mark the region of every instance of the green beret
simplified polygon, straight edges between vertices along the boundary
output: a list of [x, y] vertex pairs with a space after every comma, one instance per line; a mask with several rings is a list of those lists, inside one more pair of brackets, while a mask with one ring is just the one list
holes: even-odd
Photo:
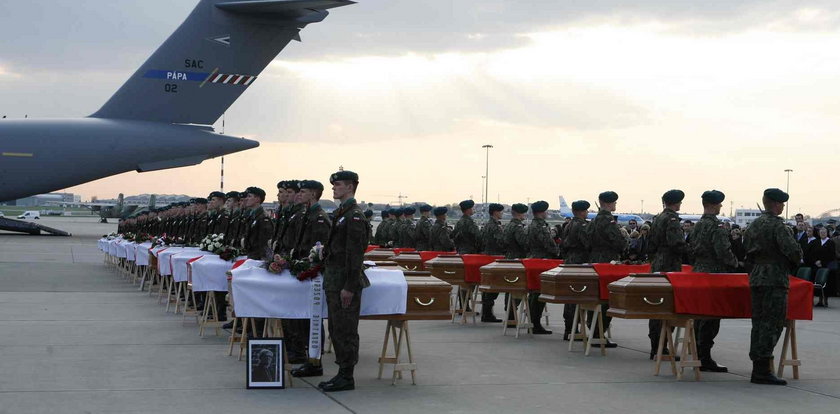
[[248, 194], [252, 194], [259, 197], [264, 198], [265, 198], [266, 194], [265, 191], [258, 187], [248, 187], [245, 192], [246, 196]]
[[398, 209], [394, 208], [389, 208], [387, 211], [389, 215], [397, 215], [399, 214]]
[[240, 193], [236, 191], [231, 191], [226, 194], [225, 193], [225, 198], [230, 198], [239, 199], [240, 197]]
[[528, 209], [528, 206], [524, 204], [520, 203], [517, 203], [512, 205], [511, 210], [514, 212], [521, 214], [527, 213]]
[[681, 202], [684, 198], [685, 195], [683, 191], [675, 189], [673, 189], [664, 193], [661, 198], [663, 203], [668, 204], [672, 204]]
[[474, 207], [475, 203], [473, 200], [465, 200], [459, 203], [459, 208], [463, 211]]
[[389, 211], [386, 209], [381, 211], [381, 216], [384, 220], [389, 215]]
[[242, 199], [246, 198], [248, 194], [247, 190], [243, 192], [239, 192], [239, 198]]
[[342, 170], [344, 171], [339, 171], [335, 173], [330, 176], [330, 183], [332, 184], [336, 181], [349, 181], [358, 182], [359, 178], [358, 174], [354, 172], [346, 170]]
[[196, 198], [192, 198], [186, 203], [189, 204], [195, 204], [196, 202]]
[[285, 181], [285, 186], [284, 188], [288, 190], [290, 189], [294, 191], [295, 192], [299, 192], [300, 188], [300, 181], [298, 180], [289, 180]]
[[589, 202], [585, 200], [577, 200], [579, 201], [574, 201], [572, 204], [572, 210], [575, 211], [588, 211], [588, 210], [591, 206]]
[[400, 216], [405, 214], [405, 213], [403, 208], [396, 208], [395, 207], [393, 215]]
[[428, 204], [424, 204], [419, 207], [419, 211], [422, 212], [427, 212], [432, 210], [434, 208], [430, 205]]
[[783, 203], [789, 201], [789, 195], [783, 191], [777, 188], [769, 188], [764, 191], [764, 196], [773, 201]]
[[210, 193], [208, 197], [208, 200], [213, 198], [216, 197], [220, 198], [225, 199], [225, 194], [219, 191], [214, 191]]
[[279, 181], [277, 184], [277, 188], [280, 189], [285, 189], [285, 186], [287, 181], [283, 180], [284, 181]]
[[197, 204], [207, 204], [208, 202], [209, 201], [205, 198], [196, 198], [195, 200], [194, 198], [194, 203]]
[[373, 215], [374, 214], [372, 210], [367, 210], [364, 212], [364, 216], [369, 219], [370, 219]]
[[416, 209], [415, 208], [411, 206], [408, 206], [403, 208], [403, 214], [408, 215], [414, 215], [416, 211]]
[[504, 206], [500, 204], [496, 203], [491, 203], [489, 206], [489, 212], [492, 213], [498, 211], [502, 211], [504, 210]]
[[705, 202], [711, 204], [718, 204], [723, 202], [725, 198], [725, 194], [717, 190], [709, 190], [711, 191], [706, 191], [702, 194], [701, 199]]
[[314, 180], [302, 180], [299, 185], [300, 189], [306, 189], [319, 191], [323, 191], [325, 189], [324, 188], [323, 184], [318, 181]]
[[449, 208], [441, 206], [443, 207], [437, 207], [433, 209], [433, 213], [435, 216], [439, 216], [444, 215], [448, 212], [448, 209]]
[[606, 191], [599, 194], [598, 199], [603, 202], [610, 203], [617, 201], [619, 197], [617, 193], [613, 191]]
[[532, 203], [531, 208], [532, 213], [540, 213], [544, 212], [548, 209], [549, 205], [549, 203], [543, 200]]

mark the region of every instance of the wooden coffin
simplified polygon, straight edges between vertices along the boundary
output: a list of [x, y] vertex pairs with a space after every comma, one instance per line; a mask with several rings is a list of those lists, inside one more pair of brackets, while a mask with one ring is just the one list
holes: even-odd
[[481, 278], [479, 289], [484, 292], [498, 292], [520, 294], [527, 292], [527, 280], [525, 268], [521, 261], [517, 259], [511, 260], [498, 260], [480, 268]]
[[540, 274], [541, 288], [540, 301], [552, 303], [581, 304], [599, 303], [599, 278], [592, 265], [578, 264], [564, 264]]
[[466, 284], [464, 277], [464, 267], [463, 260], [457, 255], [441, 255], [425, 262], [425, 268], [435, 277], [450, 284], [462, 286]]
[[403, 272], [405, 276], [429, 277], [433, 277], [432, 276], [431, 272], [427, 271], [419, 271], [405, 270]]
[[371, 251], [364, 254], [364, 260], [373, 261], [379, 261], [388, 260], [394, 256], [394, 250], [387, 248], [377, 248]]
[[673, 289], [670, 283], [664, 276], [655, 274], [629, 276], [609, 284], [609, 305], [608, 316], [630, 319], [671, 319], [675, 318]]
[[434, 277], [424, 276], [409, 276], [407, 274], [406, 279], [408, 285], [406, 315], [379, 315], [362, 317], [362, 319], [383, 320], [450, 320], [452, 316], [450, 308], [450, 294], [452, 290], [451, 285]]
[[401, 267], [406, 270], [411, 271], [420, 270], [420, 271], [424, 270], [424, 266], [421, 257], [419, 253], [415, 251], [416, 252], [402, 252], [398, 255], [394, 256], [390, 259], [395, 262]]
[[375, 266], [378, 267], [390, 269], [399, 269], [401, 270], [400, 266], [395, 262], [390, 260], [376, 260], [378, 261], [374, 261]]

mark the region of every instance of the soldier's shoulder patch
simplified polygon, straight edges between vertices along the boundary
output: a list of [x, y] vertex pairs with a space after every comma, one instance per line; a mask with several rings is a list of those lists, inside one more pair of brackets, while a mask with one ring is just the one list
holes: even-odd
[[676, 221], [679, 219], [675, 217], [672, 217], [671, 219], [670, 217], [670, 221]]
[[353, 215], [355, 216], [352, 217], [354, 221], [359, 221], [361, 218], [357, 216]]

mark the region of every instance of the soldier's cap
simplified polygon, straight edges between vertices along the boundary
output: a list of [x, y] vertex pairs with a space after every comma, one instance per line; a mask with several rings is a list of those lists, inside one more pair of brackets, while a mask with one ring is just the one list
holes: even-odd
[[419, 207], [419, 211], [422, 212], [427, 212], [432, 210], [434, 208], [430, 205], [428, 204], [424, 204]]
[[769, 188], [764, 191], [764, 196], [773, 201], [783, 203], [789, 201], [789, 195], [783, 191], [777, 188]]
[[616, 202], [619, 197], [617, 193], [613, 191], [607, 191], [600, 193], [598, 197], [599, 201], [605, 202], [608, 203]]
[[246, 198], [248, 194], [247, 189], [243, 192], [239, 192], [239, 198], [242, 199]]
[[398, 209], [394, 208], [390, 208], [387, 210], [388, 214], [389, 215], [399, 215]]
[[682, 190], [673, 189], [664, 193], [661, 198], [663, 203], [668, 204], [672, 204], [681, 202], [684, 198], [685, 194]]
[[511, 210], [516, 213], [523, 214], [527, 213], [528, 209], [528, 206], [524, 204], [520, 203], [516, 203], [511, 206]]
[[302, 180], [299, 185], [300, 189], [306, 189], [319, 191], [323, 191], [325, 189], [324, 188], [323, 184], [318, 181], [314, 180]]
[[408, 206], [403, 208], [403, 214], [408, 215], [414, 215], [416, 211], [416, 208], [412, 206]]
[[573, 202], [571, 207], [573, 211], [588, 211], [591, 205], [588, 201], [584, 200], [578, 200]]
[[252, 194], [256, 196], [264, 198], [266, 194], [264, 190], [258, 187], [255, 187], [251, 186], [253, 187], [249, 187], [245, 190], [245, 194]]
[[195, 204], [197, 199], [195, 198], [191, 198], [188, 202], [188, 204]]
[[465, 200], [459, 203], [459, 208], [463, 211], [474, 207], [475, 203], [473, 200]]
[[286, 183], [288, 181], [284, 180], [282, 180], [277, 183], [277, 188], [280, 189], [285, 189]]
[[723, 192], [716, 190], [710, 190], [704, 192], [701, 197], [702, 201], [711, 204], [718, 204], [723, 202], [725, 198], [725, 194]]
[[549, 203], [543, 200], [532, 203], [531, 207], [532, 213], [540, 213], [544, 212], [548, 209], [549, 205]]
[[448, 208], [444, 206], [440, 206], [442, 207], [437, 207], [433, 209], [433, 213], [435, 216], [439, 216], [444, 215], [448, 212]]
[[207, 204], [208, 202], [209, 201], [205, 198], [202, 198], [198, 197], [200, 198], [195, 198], [194, 201], [195, 204]]
[[225, 199], [225, 194], [219, 191], [214, 191], [210, 193], [208, 197], [208, 200], [213, 198], [216, 197], [220, 198]]
[[357, 182], [359, 181], [359, 177], [357, 173], [347, 170], [343, 170], [332, 174], [330, 177], [330, 182], [332, 185], [336, 181], [350, 181]]
[[367, 210], [364, 212], [364, 216], [369, 219], [370, 218], [373, 216], [374, 212], [371, 210]]
[[298, 180], [288, 180], [281, 182], [285, 185], [284, 186], [283, 188], [287, 190], [291, 189], [295, 192], [299, 192], [300, 188], [300, 181]]
[[225, 195], [226, 200], [228, 198], [239, 199], [240, 197], [240, 193], [236, 191], [231, 191], [226, 194]]
[[385, 217], [386, 219], [389, 214], [389, 210], [386, 209], [381, 211], [381, 216], [384, 220]]
[[502, 211], [504, 210], [504, 206], [500, 204], [496, 203], [491, 203], [488, 208], [489, 212], [492, 213], [498, 211]]

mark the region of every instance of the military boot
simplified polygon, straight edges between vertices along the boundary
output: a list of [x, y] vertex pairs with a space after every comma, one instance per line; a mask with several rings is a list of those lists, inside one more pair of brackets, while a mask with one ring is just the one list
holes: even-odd
[[482, 309], [481, 322], [496, 323], [502, 322], [502, 320], [496, 317], [493, 313], [492, 307], [486, 305], [482, 305]]
[[536, 335], [549, 335], [553, 333], [553, 332], [544, 328], [541, 324], [541, 319], [545, 304], [544, 302], [540, 302], [536, 300], [536, 296], [532, 296], [529, 298], [530, 304], [531, 322], [533, 326], [532, 333]]
[[355, 383], [353, 377], [353, 368], [340, 368], [337, 375], [329, 381], [320, 383], [318, 387], [325, 392], [332, 392], [350, 390], [355, 390]]
[[770, 359], [764, 358], [753, 360], [753, 369], [751, 377], [751, 383], [777, 385], [787, 385], [787, 381], [776, 377], [772, 371], [772, 363]]
[[700, 371], [709, 372], [728, 372], [728, 368], [719, 364], [711, 358], [711, 349], [698, 349], [698, 357], [701, 363]]
[[292, 370], [290, 374], [294, 377], [306, 377], [323, 376], [323, 369], [320, 364], [316, 365], [311, 362], [307, 361], [301, 366]]

